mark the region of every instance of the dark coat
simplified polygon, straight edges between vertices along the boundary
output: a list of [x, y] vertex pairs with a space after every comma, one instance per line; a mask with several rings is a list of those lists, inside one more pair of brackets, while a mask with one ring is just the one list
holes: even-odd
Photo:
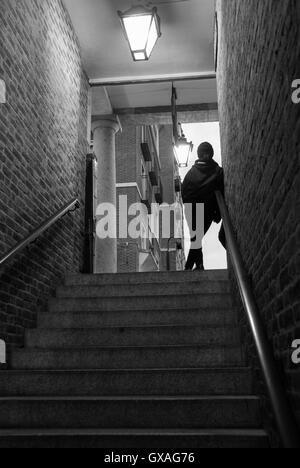
[[215, 195], [215, 191], [219, 190], [224, 194], [224, 173], [222, 168], [213, 160], [208, 163], [202, 163], [198, 160], [185, 177], [182, 186], [182, 195], [184, 204], [190, 203], [194, 204], [199, 203], [203, 203], [205, 206], [205, 211], [207, 214], [210, 212], [215, 221], [218, 222], [222, 219], [219, 210], [217, 200]]
[[184, 203], [206, 203], [211, 201], [215, 196], [214, 194], [217, 189], [224, 193], [224, 176], [223, 169], [213, 160], [208, 163], [202, 163], [198, 160], [185, 177], [182, 186], [182, 195]]

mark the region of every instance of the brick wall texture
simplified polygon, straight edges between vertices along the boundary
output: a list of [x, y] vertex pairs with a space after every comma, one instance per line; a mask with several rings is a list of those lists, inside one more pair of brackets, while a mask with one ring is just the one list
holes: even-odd
[[[287, 391], [300, 424], [300, 367], [294, 369], [291, 363], [291, 345], [293, 340], [300, 337], [300, 211], [299, 200], [300, 184], [299, 165], [300, 143], [300, 107], [291, 102], [291, 85], [294, 79], [300, 78], [300, 37], [299, 33], [300, 15], [300, 0], [217, 0], [219, 31], [218, 84], [223, 159], [226, 178], [226, 198], [242, 254], [254, 288], [255, 294], [279, 367], [282, 371]], [[250, 355], [254, 357], [253, 346], [248, 340]]]
[[[139, 250], [141, 242], [140, 239], [134, 240], [129, 237], [127, 238], [122, 238], [118, 237], [118, 272], [122, 273], [131, 272], [137, 272], [139, 269]], [[141, 201], [138, 191], [136, 187], [122, 187], [117, 189], [117, 207], [118, 221], [120, 218], [120, 213], [119, 196], [126, 196], [127, 200], [128, 208], [135, 203], [140, 203]], [[128, 223], [134, 218], [132, 217], [128, 217]], [[119, 237], [119, 225], [117, 225], [118, 233]]]
[[[142, 157], [138, 139], [138, 131], [136, 126], [128, 126], [125, 120], [123, 126], [123, 130], [116, 135], [116, 159], [117, 183], [125, 184], [140, 183], [138, 176]], [[139, 256], [140, 240], [125, 239], [118, 239], [118, 272], [124, 273], [129, 272], [136, 272], [139, 268]], [[120, 196], [127, 196], [128, 207], [134, 203], [140, 202], [139, 194], [136, 187], [123, 187], [117, 189], [118, 202]], [[119, 202], [117, 208], [118, 218], [120, 217]]]
[[[1, 254], [7, 251], [73, 198], [77, 196], [83, 201], [87, 126], [87, 104], [88, 82], [82, 69], [78, 43], [68, 16], [60, 0], [1, 0], [0, 17], [0, 76], [7, 84], [7, 104], [0, 104], [0, 250]], [[22, 345], [24, 327], [34, 327], [36, 322], [36, 312], [45, 308], [49, 297], [66, 272], [80, 270], [82, 260], [83, 202], [80, 211], [73, 214], [69, 214], [45, 234], [33, 245], [0, 270], [0, 338], [4, 338], [9, 345]]]
[[130, 126], [124, 125], [123, 130], [116, 135], [116, 161], [117, 179], [117, 183], [129, 183], [136, 182], [138, 169], [140, 162], [142, 157], [138, 139], [137, 140], [138, 131], [136, 126]]

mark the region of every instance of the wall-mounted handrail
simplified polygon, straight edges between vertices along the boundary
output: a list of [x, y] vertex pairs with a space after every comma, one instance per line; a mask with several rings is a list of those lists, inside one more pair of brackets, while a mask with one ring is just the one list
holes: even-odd
[[284, 448], [299, 448], [300, 444], [300, 440], [299, 431], [290, 406], [287, 397], [276, 363], [271, 346], [269, 342], [250, 282], [238, 245], [225, 201], [223, 195], [218, 191], [216, 195], [223, 220], [226, 237], [227, 247], [229, 252], [243, 302], [248, 318], [258, 354], [263, 375], [270, 399]]
[[79, 200], [76, 198], [67, 204], [60, 210], [54, 215], [50, 218], [44, 223], [36, 229], [27, 237], [19, 243], [13, 248], [4, 255], [0, 260], [0, 267], [4, 266], [3, 265], [14, 257], [30, 244], [40, 237], [41, 235], [58, 221], [69, 212], [77, 210], [80, 206]]

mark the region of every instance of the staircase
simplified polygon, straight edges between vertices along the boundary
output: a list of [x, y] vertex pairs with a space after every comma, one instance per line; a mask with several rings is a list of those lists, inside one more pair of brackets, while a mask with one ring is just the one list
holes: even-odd
[[0, 448], [7, 448], [76, 448], [268, 448], [268, 436], [262, 429], [262, 424], [259, 398], [253, 395], [251, 370], [246, 367], [240, 340], [236, 314], [232, 306], [227, 272], [215, 271], [211, 272], [195, 272], [100, 275], [89, 276], [73, 275], [67, 277], [64, 285], [58, 288], [56, 298], [50, 301], [48, 311], [38, 314], [38, 329], [25, 331], [25, 349], [11, 351], [9, 370], [1, 372], [0, 387]]

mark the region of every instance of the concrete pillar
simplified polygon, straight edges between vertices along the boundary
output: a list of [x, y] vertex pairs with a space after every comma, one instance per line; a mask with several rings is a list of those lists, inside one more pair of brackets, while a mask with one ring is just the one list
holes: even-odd
[[[97, 207], [102, 203], [109, 203], [117, 207], [116, 190], [116, 164], [115, 141], [115, 135], [120, 129], [120, 124], [118, 118], [113, 115], [107, 115], [102, 117], [97, 117], [93, 122], [92, 127], [94, 135], [94, 151], [97, 158]], [[115, 238], [100, 239], [96, 235], [95, 248], [95, 256], [94, 273], [117, 273], [117, 234]], [[117, 233], [117, 219], [115, 219], [115, 228]]]

